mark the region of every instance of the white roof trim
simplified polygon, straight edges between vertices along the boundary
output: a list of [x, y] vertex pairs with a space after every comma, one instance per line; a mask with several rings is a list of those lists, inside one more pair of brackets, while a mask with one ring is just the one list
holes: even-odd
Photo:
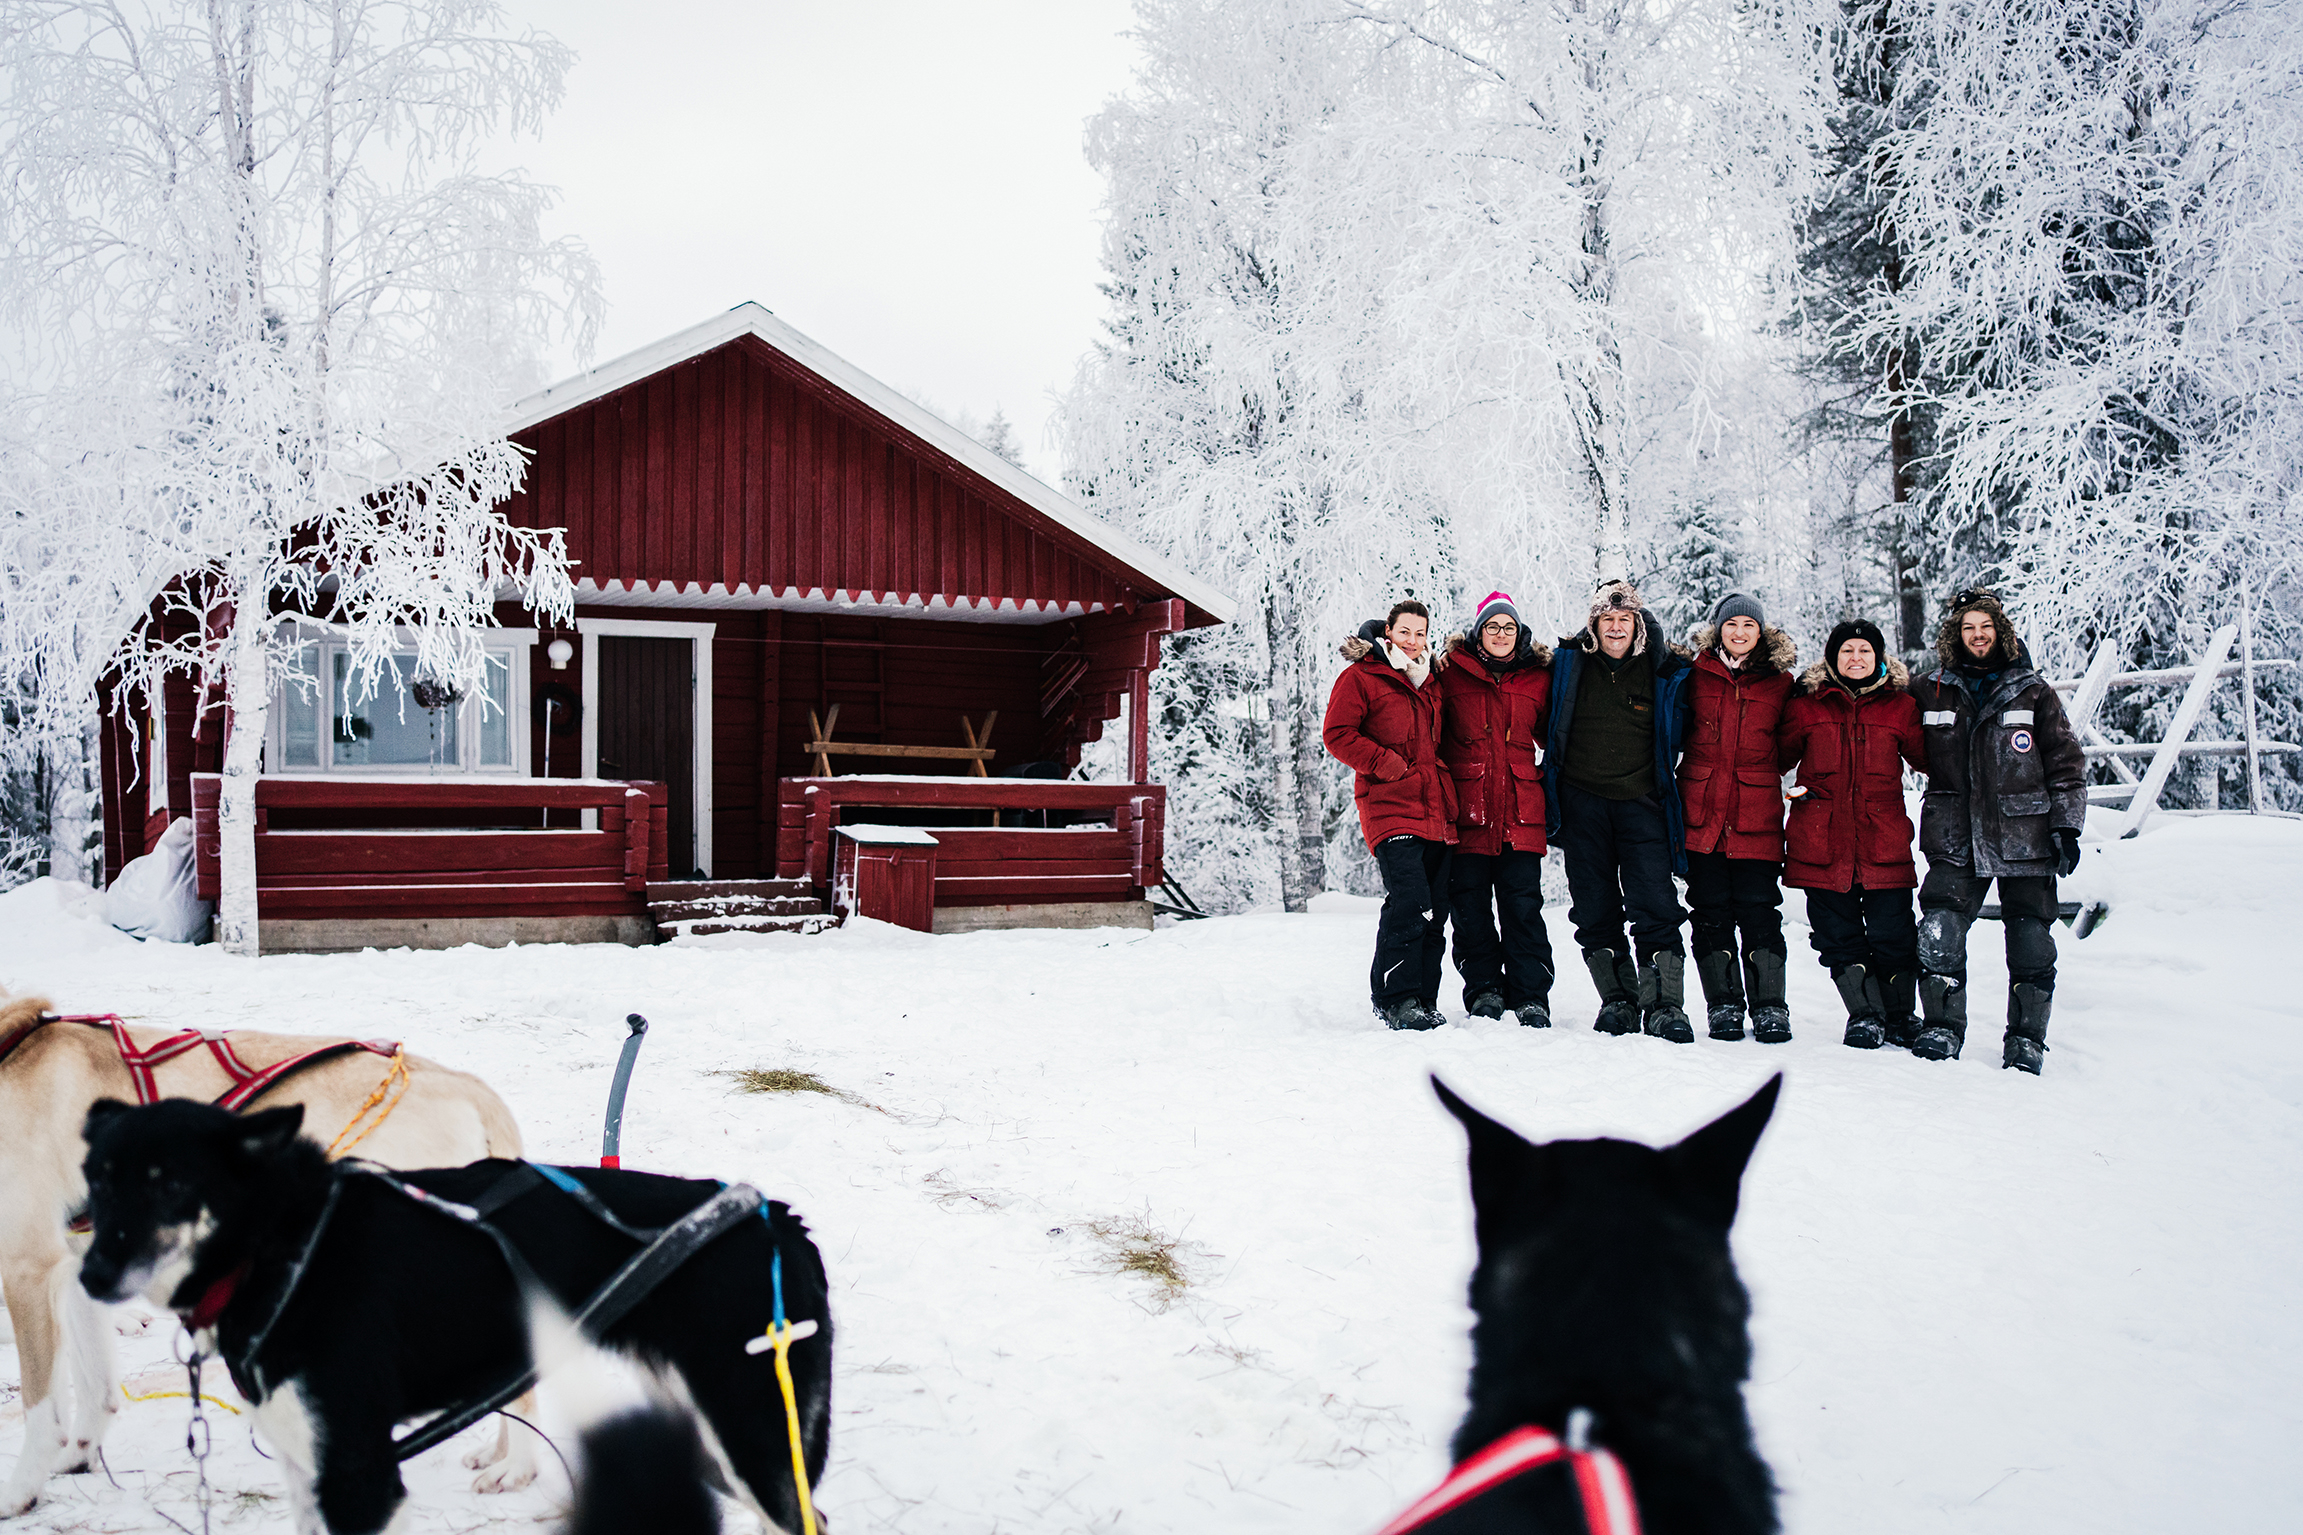
[[748, 301], [712, 319], [551, 386], [518, 403], [501, 429], [508, 436], [749, 334], [931, 445], [1072, 533], [1218, 619], [1228, 623], [1236, 613], [1235, 601], [1091, 514], [1074, 500], [1010, 463], [931, 412], [789, 326], [759, 304]]

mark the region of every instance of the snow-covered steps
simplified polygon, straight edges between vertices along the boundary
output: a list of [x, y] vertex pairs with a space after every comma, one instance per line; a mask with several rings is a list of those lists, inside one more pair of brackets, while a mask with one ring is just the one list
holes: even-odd
[[646, 896], [660, 935], [666, 939], [732, 932], [820, 932], [836, 924], [808, 882], [800, 879], [650, 882]]

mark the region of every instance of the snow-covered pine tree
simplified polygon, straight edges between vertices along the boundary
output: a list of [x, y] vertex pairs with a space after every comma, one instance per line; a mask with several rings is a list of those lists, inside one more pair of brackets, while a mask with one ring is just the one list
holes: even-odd
[[1657, 551], [1656, 570], [1642, 581], [1642, 589], [1666, 636], [1676, 643], [1705, 621], [1718, 601], [1742, 584], [1742, 562], [1735, 530], [1710, 498], [1697, 498], [1676, 509], [1670, 539]]
[[991, 416], [978, 436], [983, 445], [1003, 460], [1018, 468], [1024, 467], [1021, 444], [1013, 426], [1001, 407], [995, 407]]
[[[223, 690], [235, 722], [224, 768], [221, 939], [236, 953], [254, 950], [253, 792], [271, 690], [292, 662], [276, 618], [293, 611], [338, 625], [363, 686], [412, 643], [416, 673], [476, 687], [483, 662], [475, 638], [505, 590], [564, 615], [572, 596], [559, 537], [513, 530], [495, 511], [522, 474], [521, 455], [493, 429], [503, 404], [536, 380], [541, 346], [564, 324], [586, 350], [600, 311], [595, 267], [580, 247], [539, 233], [548, 191], [478, 164], [490, 136], [533, 130], [558, 98], [570, 54], [547, 36], [509, 33], [488, 1], [151, 0], [141, 7], [63, 0], [23, 11], [4, 39], [10, 89], [0, 117], [9, 180], [0, 198], [0, 293], [17, 347], [0, 422], [11, 609], [0, 621], [0, 656], [80, 702], [108, 668], [126, 688], [153, 687], [165, 670], [188, 667]], [[171, 638], [161, 618], [188, 619], [188, 633]]]

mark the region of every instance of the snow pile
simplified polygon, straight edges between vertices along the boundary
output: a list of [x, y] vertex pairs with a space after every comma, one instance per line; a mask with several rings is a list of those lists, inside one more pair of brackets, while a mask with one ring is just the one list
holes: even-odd
[[[2068, 935], [2045, 1077], [1998, 1070], [1999, 929], [1979, 924], [1969, 1057], [1947, 1064], [1843, 1050], [1828, 977], [1795, 953], [1789, 1047], [1600, 1039], [1563, 911], [1550, 913], [1564, 966], [1552, 1032], [1484, 1022], [1394, 1036], [1368, 1018], [1363, 989], [1373, 912], [1358, 901], [1160, 929], [921, 936], [882, 927], [635, 951], [598, 947], [231, 959], [214, 950], [139, 944], [65, 907], [46, 881], [0, 898], [0, 984], [41, 987], [67, 1008], [142, 1014], [157, 1022], [390, 1035], [487, 1076], [511, 1101], [539, 1158], [590, 1160], [627, 1010], [652, 1019], [623, 1131], [630, 1166], [751, 1180], [796, 1205], [827, 1254], [840, 1330], [833, 1459], [820, 1500], [842, 1531], [1366, 1531], [1438, 1476], [1461, 1404], [1471, 1244], [1460, 1135], [1425, 1087], [1427, 1069], [1533, 1135], [1677, 1136], [1785, 1069], [1785, 1100], [1749, 1175], [1736, 1249], [1756, 1302], [1755, 1413], [1793, 1531], [2277, 1529], [2303, 1501], [2303, 1317], [2292, 1304], [2303, 1149], [2303, 1010], [2281, 958], [2303, 913], [2303, 824], [2162, 818], [2139, 840], [2093, 851], [2069, 894], [2110, 898], [2111, 919], [2084, 944]], [[60, 1479], [23, 1530], [163, 1530], [145, 1498], [183, 1516], [190, 1489], [179, 1399], [130, 1403], [110, 1444], [120, 1492], [99, 1476]], [[475, 1497], [454, 1446], [413, 1463], [414, 1530], [464, 1530], [546, 1516], [557, 1490]], [[278, 1480], [230, 1419], [211, 1467], [229, 1529], [284, 1527]], [[168, 1390], [169, 1322], [122, 1340], [132, 1390]], [[808, 1073], [830, 1092], [743, 1093], [731, 1071]], [[14, 1455], [21, 1415], [6, 1411], [0, 1454]]]

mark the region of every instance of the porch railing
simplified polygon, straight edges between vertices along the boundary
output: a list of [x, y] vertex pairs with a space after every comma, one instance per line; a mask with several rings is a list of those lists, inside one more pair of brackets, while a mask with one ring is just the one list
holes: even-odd
[[[844, 821], [884, 820], [891, 810], [923, 825], [939, 842], [934, 898], [936, 907], [1023, 903], [1130, 900], [1163, 883], [1165, 786], [1154, 784], [1094, 784], [1051, 780], [874, 775], [780, 780], [777, 874], [825, 885], [830, 882], [835, 828]], [[1069, 819], [1100, 819], [1104, 825], [1039, 828], [1012, 825], [1016, 812], [1059, 812]], [[1005, 825], [947, 824], [970, 812], [998, 812]]]
[[[646, 915], [646, 882], [666, 879], [665, 828], [668, 801], [663, 784], [603, 780], [523, 779], [493, 781], [266, 777], [257, 783], [256, 872], [259, 918], [557, 916]], [[220, 776], [194, 775], [192, 783], [196, 878], [202, 899], [220, 898]], [[595, 824], [589, 829], [548, 828], [547, 811], [579, 823], [589, 811]]]

